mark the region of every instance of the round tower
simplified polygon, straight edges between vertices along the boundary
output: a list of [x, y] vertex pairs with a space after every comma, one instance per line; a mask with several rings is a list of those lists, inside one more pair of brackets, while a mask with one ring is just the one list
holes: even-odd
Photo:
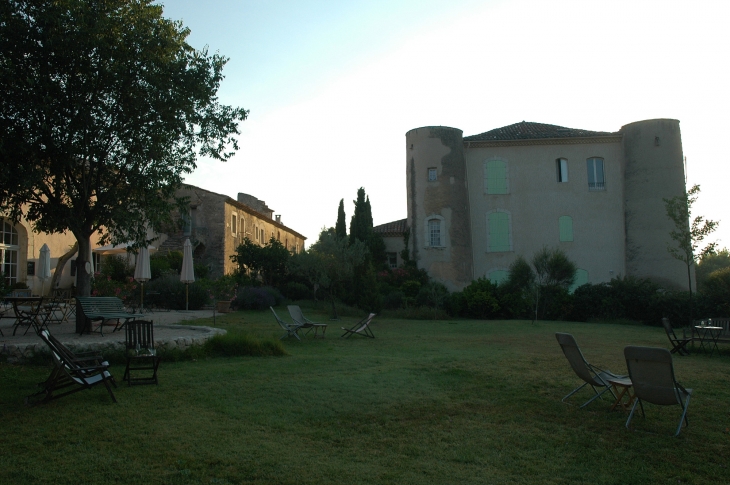
[[687, 288], [688, 282], [686, 265], [672, 257], [666, 248], [676, 243], [670, 238], [670, 232], [675, 229], [673, 222], [667, 217], [664, 200], [684, 194], [686, 189], [682, 146], [679, 121], [671, 119], [656, 119], [635, 122], [622, 127], [625, 168], [624, 182], [625, 186], [626, 274], [630, 276], [647, 277], [682, 288]]
[[448, 127], [421, 127], [406, 132], [408, 219], [410, 231], [409, 250], [418, 267], [426, 270], [431, 277], [442, 282], [452, 291], [468, 285], [472, 279], [472, 254], [467, 180], [462, 130]]

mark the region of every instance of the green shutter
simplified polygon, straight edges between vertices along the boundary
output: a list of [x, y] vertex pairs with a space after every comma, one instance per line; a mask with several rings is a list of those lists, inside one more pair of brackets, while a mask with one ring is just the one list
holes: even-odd
[[573, 233], [572, 218], [569, 216], [561, 216], [559, 219], [559, 233], [560, 241], [573, 241]]
[[507, 174], [505, 162], [499, 161], [491, 161], [486, 163], [487, 179], [487, 194], [507, 194]]
[[489, 252], [499, 252], [510, 251], [509, 232], [509, 218], [508, 213], [500, 212], [489, 213], [488, 223], [489, 229]]

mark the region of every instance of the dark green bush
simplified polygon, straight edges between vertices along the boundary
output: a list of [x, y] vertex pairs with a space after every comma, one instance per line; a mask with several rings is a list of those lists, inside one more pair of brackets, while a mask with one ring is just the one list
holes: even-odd
[[97, 269], [103, 276], [107, 276], [111, 278], [111, 280], [121, 282], [126, 280], [134, 275], [134, 266], [129, 265], [127, 255], [110, 255], [102, 258], [101, 267]]
[[239, 289], [235, 300], [233, 301], [232, 306], [236, 309], [259, 310], [264, 310], [271, 306], [277, 306], [283, 302], [284, 298], [279, 291], [271, 287], [244, 287]]
[[290, 282], [285, 285], [284, 284], [283, 293], [288, 299], [292, 300], [296, 300], [307, 299], [312, 297], [312, 290], [306, 285], [301, 283], [295, 282]]
[[227, 357], [236, 356], [282, 356], [287, 354], [280, 340], [260, 340], [245, 334], [235, 334], [229, 333], [224, 335], [217, 335], [206, 341], [205, 345], [205, 349], [208, 354], [215, 356]]
[[[145, 285], [145, 290], [148, 294], [145, 301], [150, 305], [171, 309], [185, 309], [186, 295], [186, 285], [180, 282], [178, 274], [167, 274], [157, 279], [152, 280]], [[201, 284], [191, 283], [188, 288], [188, 308], [191, 310], [197, 310], [209, 303], [209, 294], [205, 285]]]

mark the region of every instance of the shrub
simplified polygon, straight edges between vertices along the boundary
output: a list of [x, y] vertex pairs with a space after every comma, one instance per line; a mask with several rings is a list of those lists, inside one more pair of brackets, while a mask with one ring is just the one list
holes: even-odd
[[244, 287], [239, 289], [235, 300], [232, 305], [235, 309], [258, 310], [264, 310], [271, 306], [276, 306], [283, 302], [284, 298], [276, 289], [269, 287]]
[[312, 292], [310, 288], [305, 285], [301, 283], [294, 282], [290, 282], [285, 285], [283, 289], [283, 293], [287, 298], [291, 300], [295, 300], [308, 299], [312, 297]]
[[[149, 304], [163, 308], [174, 309], [185, 309], [186, 295], [186, 285], [180, 282], [178, 274], [167, 274], [155, 280], [152, 280], [145, 285], [147, 292], [153, 293], [145, 298]], [[206, 284], [196, 282], [188, 285], [188, 308], [191, 310], [197, 310], [209, 303], [209, 295]]]
[[123, 282], [134, 275], [134, 267], [129, 265], [127, 256], [115, 255], [112, 255], [102, 258], [101, 267], [96, 269], [105, 277], [108, 277], [115, 281]]
[[233, 356], [282, 356], [287, 354], [280, 340], [258, 340], [246, 334], [233, 334], [229, 333], [224, 335], [217, 335], [206, 341], [205, 345], [205, 349], [208, 354], [216, 356], [228, 357]]
[[117, 297], [126, 302], [130, 302], [131, 300], [140, 298], [140, 289], [138, 289], [139, 284], [130, 276], [121, 281], [115, 280], [109, 275], [101, 275], [92, 279], [92, 283], [91, 296], [108, 297]]
[[446, 287], [442, 284], [438, 282], [429, 282], [428, 284], [421, 286], [416, 297], [416, 301], [417, 305], [433, 308], [443, 308], [449, 296], [449, 293]]
[[405, 301], [405, 296], [403, 292], [398, 290], [394, 290], [396, 291], [391, 291], [384, 296], [383, 301], [384, 308], [391, 309], [396, 309], [400, 308], [404, 305]]

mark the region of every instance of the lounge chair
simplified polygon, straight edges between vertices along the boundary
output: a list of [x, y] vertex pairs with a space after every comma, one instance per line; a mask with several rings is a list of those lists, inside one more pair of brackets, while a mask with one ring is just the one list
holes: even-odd
[[370, 327], [370, 324], [376, 315], [375, 313], [370, 313], [367, 317], [360, 321], [349, 329], [341, 327], [345, 333], [340, 337], [350, 338], [349, 337], [356, 334], [371, 338], [375, 338], [373, 333]]
[[[575, 374], [585, 382], [565, 396], [561, 401], [561, 403], [587, 385], [593, 389], [596, 395], [580, 406], [581, 408], [586, 406], [596, 399], [602, 396], [604, 393], [609, 392], [616, 398], [608, 379], [613, 378], [623, 378], [627, 376], [620, 376], [599, 368], [587, 362], [584, 357], [574, 338], [571, 334], [563, 333], [556, 333], [555, 336]], [[598, 389], [602, 389], [599, 393]]]
[[[98, 384], [103, 383], [115, 403], [117, 402], [110, 385], [116, 386], [116, 382], [108, 370], [109, 366], [108, 362], [104, 361], [100, 354], [92, 352], [81, 354], [75, 354], [67, 348], [44, 329], [37, 333], [48, 346], [53, 359], [54, 367], [48, 379], [40, 384], [41, 390], [26, 398], [26, 403], [31, 404], [46, 402], [86, 389], [90, 389]], [[72, 388], [60, 393], [56, 391]]]
[[270, 308], [276, 320], [279, 324], [286, 332], [280, 339], [282, 340], [293, 335], [297, 340], [302, 341], [298, 333], [301, 327], [301, 326], [296, 323], [290, 324], [285, 322], [280, 318], [278, 316], [272, 306]]
[[686, 346], [694, 339], [685, 337], [680, 339], [676, 335], [668, 318], [662, 318], [662, 324], [668, 337], [670, 342], [673, 347], [670, 352], [673, 353], [677, 353], [680, 355], [689, 355], [689, 351]]
[[327, 324], [315, 322], [308, 319], [304, 316], [300, 307], [296, 305], [287, 306], [290, 315], [294, 323], [299, 326], [300, 329], [306, 329], [305, 335], [307, 335], [313, 328], [315, 332], [314, 337], [318, 337], [318, 332], [321, 327], [322, 333], [321, 337], [324, 338], [327, 327]]
[[671, 354], [668, 350], [661, 348], [627, 346], [624, 350], [628, 370], [634, 389], [636, 399], [626, 422], [626, 427], [628, 428], [636, 407], [638, 403], [644, 416], [643, 401], [658, 405], [678, 405], [682, 406], [682, 412], [675, 436], [680, 433], [684, 421], [688, 426], [687, 410], [693, 389], [686, 389], [676, 381], [674, 373]]
[[[127, 362], [123, 378], [123, 381], [127, 381], [129, 386], [133, 384], [158, 384], [158, 379], [157, 375], [161, 357], [157, 355], [154, 342], [154, 329], [152, 321], [138, 320], [127, 322], [125, 327], [126, 358]], [[132, 373], [139, 371], [151, 371], [151, 375], [147, 375], [142, 377], [133, 377]]]

